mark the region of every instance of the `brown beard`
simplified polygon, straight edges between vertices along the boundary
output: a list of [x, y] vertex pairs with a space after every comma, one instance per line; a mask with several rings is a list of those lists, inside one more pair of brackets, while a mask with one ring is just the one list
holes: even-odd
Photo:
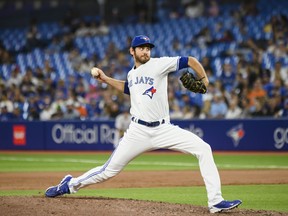
[[143, 64], [144, 64], [150, 60], [150, 57], [148, 56], [146, 54], [144, 59], [144, 55], [140, 57], [136, 55], [135, 56], [135, 61], [140, 63]]

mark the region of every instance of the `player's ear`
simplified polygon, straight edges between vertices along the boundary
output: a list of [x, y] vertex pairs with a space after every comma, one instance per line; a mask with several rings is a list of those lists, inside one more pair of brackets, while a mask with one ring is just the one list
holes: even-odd
[[136, 48], [130, 47], [129, 51], [132, 56], [134, 55], [135, 49]]

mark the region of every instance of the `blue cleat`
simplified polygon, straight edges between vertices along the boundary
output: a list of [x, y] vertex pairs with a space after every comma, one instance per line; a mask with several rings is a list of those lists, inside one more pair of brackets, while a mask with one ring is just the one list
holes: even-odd
[[69, 189], [68, 184], [72, 177], [71, 175], [66, 175], [62, 180], [59, 185], [49, 187], [46, 191], [45, 194], [46, 197], [54, 197], [66, 194], [70, 194], [70, 190]]
[[214, 213], [230, 210], [235, 208], [239, 206], [242, 202], [241, 200], [236, 200], [230, 201], [224, 200], [219, 203], [210, 207], [210, 213]]

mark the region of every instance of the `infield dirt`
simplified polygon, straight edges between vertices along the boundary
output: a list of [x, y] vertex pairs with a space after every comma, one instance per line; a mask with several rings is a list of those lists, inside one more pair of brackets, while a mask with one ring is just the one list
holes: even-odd
[[[31, 173], [0, 173], [0, 190], [28, 190], [32, 189], [39, 190], [39, 196], [12, 196], [0, 197], [0, 215], [10, 216], [27, 215], [46, 215], [63, 216], [67, 215], [72, 216], [88, 215], [107, 216], [146, 216], [150, 215], [157, 216], [198, 216], [212, 215], [208, 212], [208, 208], [185, 204], [172, 204], [160, 202], [130, 200], [126, 199], [117, 199], [97, 197], [97, 188], [118, 188], [141, 187], [158, 187], [181, 186], [192, 186], [203, 185], [203, 181], [199, 171], [148, 171], [134, 172], [123, 171], [114, 178], [106, 182], [96, 185], [90, 185], [90, 189], [95, 188], [95, 197], [74, 197], [65, 196], [57, 198], [45, 198], [44, 193], [45, 189], [50, 186], [58, 183], [66, 173], [60, 172]], [[288, 184], [288, 170], [219, 170], [223, 185], [254, 184]], [[261, 215], [269, 216], [288, 215], [288, 213], [261, 210], [261, 211], [243, 209], [240, 207], [222, 215], [239, 216], [255, 216]], [[79, 172], [71, 172], [74, 177], [83, 174]], [[246, 204], [244, 200], [243, 206]]]

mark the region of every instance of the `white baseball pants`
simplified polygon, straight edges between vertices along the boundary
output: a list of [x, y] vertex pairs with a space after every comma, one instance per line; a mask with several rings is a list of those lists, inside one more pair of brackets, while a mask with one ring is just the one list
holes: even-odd
[[69, 183], [70, 193], [76, 193], [81, 188], [93, 184], [103, 182], [116, 175], [132, 160], [136, 157], [145, 152], [157, 149], [168, 149], [187, 153], [196, 156], [198, 160], [201, 173], [206, 187], [208, 199], [208, 206], [210, 207], [222, 201], [223, 200], [221, 192], [221, 184], [219, 174], [215, 164], [210, 146], [195, 134], [179, 127], [168, 123], [162, 124], [156, 127], [147, 127], [131, 121], [129, 128], [120, 142], [118, 146], [114, 151], [107, 162], [104, 165], [96, 167], [76, 178], [72, 178]]

